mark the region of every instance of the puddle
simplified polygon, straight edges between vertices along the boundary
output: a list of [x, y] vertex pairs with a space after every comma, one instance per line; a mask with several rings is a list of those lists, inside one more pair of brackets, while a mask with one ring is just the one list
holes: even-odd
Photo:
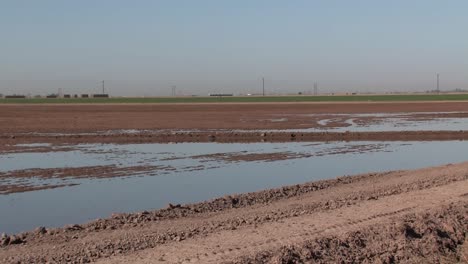
[[[462, 112], [444, 112], [440, 113], [424, 112], [422, 113], [383, 113], [361, 114], [324, 114], [296, 115], [308, 120], [307, 116], [312, 124], [315, 123], [315, 126], [311, 128], [284, 130], [287, 131], [310, 132], [322, 132], [326, 131], [333, 132], [368, 132], [391, 131], [453, 131], [468, 130], [468, 113]], [[461, 117], [449, 117], [457, 115]], [[309, 124], [302, 124], [306, 126]]]
[[[382, 142], [276, 143], [234, 144], [204, 143], [161, 144], [138, 144], [120, 145], [106, 144], [73, 146], [73, 150], [43, 153], [9, 153], [0, 155], [0, 185], [19, 183], [40, 186], [47, 184], [64, 185], [77, 184], [77, 185], [44, 190], [0, 195], [0, 232], [13, 233], [32, 229], [38, 226], [51, 227], [74, 223], [81, 223], [98, 218], [108, 217], [114, 212], [131, 212], [156, 209], [164, 207], [169, 203], [192, 203], [230, 194], [248, 192], [346, 175], [370, 172], [418, 168], [466, 161], [466, 152], [468, 142], [460, 141], [446, 142]], [[42, 169], [40, 174], [33, 172], [31, 177], [8, 177], [7, 171], [26, 171], [32, 169]], [[76, 172], [73, 168], [88, 167], [84, 175]], [[95, 175], [101, 175], [103, 170], [110, 177], [100, 178]], [[142, 169], [121, 172], [130, 167]], [[114, 168], [118, 173], [114, 175], [110, 168]], [[73, 173], [67, 174], [70, 169]]]

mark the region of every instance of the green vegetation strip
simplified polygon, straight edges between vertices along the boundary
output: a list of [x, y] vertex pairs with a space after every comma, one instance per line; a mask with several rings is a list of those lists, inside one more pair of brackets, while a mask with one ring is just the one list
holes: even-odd
[[393, 101], [447, 101], [468, 100], [468, 94], [442, 94], [438, 95], [430, 94], [414, 94], [412, 95], [361, 95], [339, 96], [264, 96], [266, 97], [256, 96], [228, 97], [161, 97], [135, 98], [125, 97], [103, 98], [82, 98], [60, 99], [47, 99], [43, 98], [37, 99], [0, 99], [0, 104], [17, 103], [35, 104], [50, 103], [210, 103], [229, 102], [233, 103], [240, 102], [363, 102], [368, 101], [372, 102]]

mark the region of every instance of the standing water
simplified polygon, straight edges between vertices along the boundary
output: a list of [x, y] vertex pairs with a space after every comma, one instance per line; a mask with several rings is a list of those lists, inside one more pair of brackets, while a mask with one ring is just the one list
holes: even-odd
[[[227, 144], [211, 143], [143, 144], [116, 145], [112, 144], [78, 145], [64, 151], [57, 150], [44, 153], [9, 153], [0, 155], [0, 185], [17, 184], [43, 185], [60, 183], [73, 184], [75, 186], [5, 194], [0, 195], [0, 232], [12, 233], [29, 230], [38, 226], [55, 227], [73, 223], [82, 223], [93, 219], [106, 217], [115, 212], [131, 212], [163, 208], [169, 203], [193, 203], [229, 194], [249, 192], [312, 181], [362, 173], [406, 169], [412, 169], [466, 161], [467, 141], [445, 141], [443, 142], [379, 142], [283, 143]], [[112, 166], [118, 169], [137, 166], [150, 168], [142, 171], [133, 171], [106, 178], [98, 178], [89, 171], [60, 178], [55, 176], [61, 172], [59, 168], [92, 167], [93, 166]], [[49, 177], [34, 177], [34, 172], [38, 169], [54, 169], [54, 174]], [[15, 178], [15, 172], [30, 171], [29, 177]]]

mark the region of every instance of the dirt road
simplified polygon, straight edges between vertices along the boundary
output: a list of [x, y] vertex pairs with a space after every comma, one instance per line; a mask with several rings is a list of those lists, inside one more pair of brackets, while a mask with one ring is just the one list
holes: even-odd
[[467, 262], [468, 252], [468, 163], [409, 171], [369, 174], [309, 183], [253, 193], [225, 197], [202, 203], [183, 206], [171, 205], [166, 209], [135, 214], [117, 214], [111, 218], [80, 225], [48, 230], [40, 228], [33, 232], [11, 236], [3, 236], [0, 251], [0, 263], [33, 262], [68, 262], [76, 263], [94, 261], [101, 263], [219, 263], [223, 262], [246, 263], [286, 263], [290, 261], [340, 262], [401, 263], [446, 263]]

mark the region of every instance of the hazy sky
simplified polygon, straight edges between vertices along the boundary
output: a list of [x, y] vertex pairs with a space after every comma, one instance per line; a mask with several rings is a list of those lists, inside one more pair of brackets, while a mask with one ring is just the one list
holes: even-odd
[[71, 93], [98, 92], [99, 80], [105, 79], [110, 92], [115, 95], [170, 95], [172, 85], [176, 85], [179, 94], [203, 94], [211, 92], [261, 92], [261, 76], [266, 78], [267, 91], [282, 92], [311, 91], [314, 81], [318, 81], [321, 92], [354, 91], [402, 91], [435, 89], [435, 72], [441, 72], [441, 85], [443, 89], [468, 88], [468, 1], [396, 0], [389, 1], [369, 0], [325, 0], [321, 1], [303, 0], [237, 0], [233, 1], [213, 0], [169, 0], [165, 1], [147, 0], [82, 0], [78, 1], [56, 0], [0, 0], [0, 93], [53, 93], [60, 87]]

